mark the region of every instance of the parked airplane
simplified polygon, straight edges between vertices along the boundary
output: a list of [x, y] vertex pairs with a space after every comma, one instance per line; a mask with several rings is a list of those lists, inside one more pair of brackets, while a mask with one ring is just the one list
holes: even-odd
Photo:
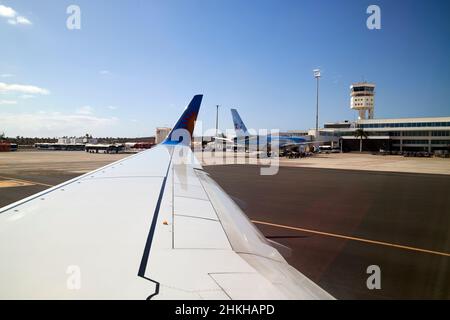
[[207, 143], [205, 149], [207, 150], [218, 151], [223, 150], [221, 151], [232, 150], [235, 144], [235, 138], [231, 137], [226, 137], [223, 133], [220, 135], [212, 137], [212, 141]]
[[255, 151], [258, 150], [270, 151], [271, 147], [277, 146], [281, 152], [289, 150], [305, 148], [307, 146], [316, 145], [318, 141], [310, 141], [305, 137], [278, 135], [252, 135], [250, 134], [236, 109], [231, 109], [232, 117], [236, 134], [236, 146], [242, 148], [242, 147], [249, 148]]
[[153, 148], [131, 156], [63, 183], [0, 209], [0, 299], [332, 299], [333, 297], [289, 264], [274, 247], [257, 229], [231, 199], [203, 170], [189, 147], [195, 123], [203, 96], [196, 94], [164, 142]]

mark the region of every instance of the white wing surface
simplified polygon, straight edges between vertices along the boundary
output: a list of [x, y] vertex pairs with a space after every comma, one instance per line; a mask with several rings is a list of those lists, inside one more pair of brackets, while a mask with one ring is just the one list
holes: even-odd
[[[202, 96], [195, 96], [166, 141], [154, 148], [129, 157], [0, 209], [0, 298], [5, 299], [262, 299], [331, 299], [330, 295], [288, 264], [246, 217], [239, 208], [213, 180], [204, 172], [188, 146], [186, 138], [177, 138], [187, 132], [191, 134]], [[180, 135], [175, 134], [177, 129], [182, 131]]]

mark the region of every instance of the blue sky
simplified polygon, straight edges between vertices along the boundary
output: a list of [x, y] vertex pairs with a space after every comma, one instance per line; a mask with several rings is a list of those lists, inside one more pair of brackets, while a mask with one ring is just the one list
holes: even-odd
[[[0, 0], [0, 40], [0, 130], [9, 135], [42, 136], [81, 135], [87, 132], [99, 136], [150, 136], [157, 126], [171, 126], [194, 94], [201, 93], [205, 95], [199, 118], [205, 128], [214, 127], [216, 103], [221, 105], [220, 120], [222, 129], [232, 128], [229, 108], [238, 108], [248, 128], [308, 129], [315, 124], [315, 83], [311, 69], [322, 68], [320, 111], [320, 122], [355, 119], [356, 113], [349, 109], [349, 85], [363, 79], [377, 83], [375, 117], [449, 116], [450, 54], [449, 1], [376, 1], [352, 0], [270, 1], [264, 0], [242, 1], [231, 0], [115, 1], [12, 1]], [[81, 9], [81, 30], [67, 30], [66, 25], [66, 7], [76, 3]], [[372, 3], [381, 7], [381, 30], [369, 30], [366, 26], [366, 9]]]

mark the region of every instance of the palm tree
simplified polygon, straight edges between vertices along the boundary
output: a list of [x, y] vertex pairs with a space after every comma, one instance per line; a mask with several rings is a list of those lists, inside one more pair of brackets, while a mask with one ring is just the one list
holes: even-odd
[[360, 152], [362, 152], [362, 142], [363, 138], [366, 139], [368, 138], [368, 133], [361, 128], [360, 128], [356, 130], [354, 134], [355, 137], [360, 139]]

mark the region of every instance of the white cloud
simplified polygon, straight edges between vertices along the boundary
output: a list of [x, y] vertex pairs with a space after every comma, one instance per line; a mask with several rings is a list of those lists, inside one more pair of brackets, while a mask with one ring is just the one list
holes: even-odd
[[108, 70], [101, 70], [99, 73], [102, 75], [109, 75], [112, 73]]
[[35, 97], [34, 95], [26, 94], [22, 95], [21, 94], [20, 98], [25, 99], [31, 99]]
[[70, 136], [79, 136], [88, 132], [97, 136], [106, 135], [118, 124], [119, 119], [114, 117], [106, 118], [89, 115], [75, 114], [67, 114], [56, 112], [50, 112], [41, 111], [34, 113], [15, 114], [9, 113], [0, 113], [0, 128], [9, 136], [43, 136], [47, 137]]
[[18, 25], [16, 24], [27, 25], [31, 25], [32, 23], [29, 19], [23, 16], [18, 14], [13, 8], [2, 5], [0, 5], [0, 17], [8, 18], [7, 22], [12, 25]]
[[13, 100], [0, 100], [0, 105], [13, 105], [17, 104], [17, 101]]
[[14, 75], [13, 74], [9, 74], [5, 73], [7, 74], [1, 74], [0, 77], [5, 78], [14, 77]]
[[0, 93], [16, 93], [33, 94], [37, 94], [46, 95], [50, 93], [49, 90], [35, 86], [31, 85], [11, 84], [0, 82]]
[[11, 18], [16, 16], [16, 11], [10, 7], [4, 6], [5, 5], [0, 5], [0, 16], [2, 17]]
[[17, 16], [16, 20], [18, 24], [32, 25], [31, 21], [26, 18], [27, 17], [21, 16]]
[[76, 113], [82, 115], [89, 115], [93, 114], [93, 109], [92, 107], [87, 105], [88, 106], [85, 106], [81, 107], [76, 110]]
[[113, 110], [117, 110], [118, 108], [119, 107], [115, 106], [109, 105], [111, 106], [107, 106], [108, 109]]

